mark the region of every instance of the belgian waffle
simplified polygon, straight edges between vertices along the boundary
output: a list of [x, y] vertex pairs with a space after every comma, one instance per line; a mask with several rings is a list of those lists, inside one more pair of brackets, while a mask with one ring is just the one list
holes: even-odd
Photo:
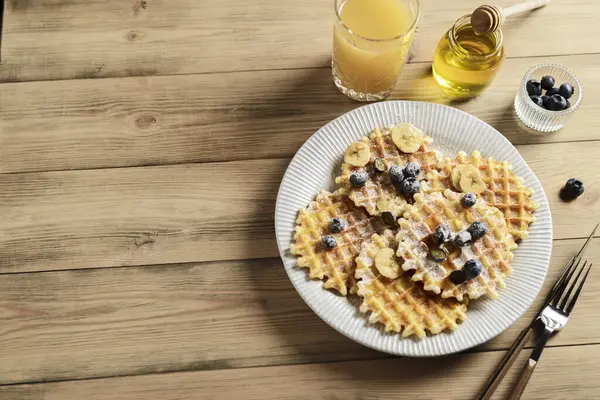
[[[438, 192], [427, 194], [419, 193], [415, 195], [415, 202], [398, 222], [399, 226], [397, 237], [398, 244], [397, 256], [404, 260], [402, 267], [405, 271], [415, 270], [412, 280], [423, 281], [425, 290], [440, 294], [444, 298], [454, 297], [460, 301], [465, 297], [475, 299], [485, 294], [492, 298], [498, 298], [497, 288], [504, 288], [504, 278], [511, 273], [510, 263], [513, 257], [512, 251], [517, 247], [502, 215], [497, 208], [488, 206], [481, 198], [470, 208], [463, 207], [461, 203], [461, 194], [446, 189], [443, 193]], [[440, 224], [445, 224], [455, 233], [467, 229], [475, 220], [486, 224], [488, 231], [483, 238], [463, 247], [447, 246], [448, 254], [445, 261], [438, 263], [429, 257], [428, 246], [432, 246], [431, 235]], [[483, 272], [476, 278], [455, 286], [448, 276], [453, 270], [460, 269], [470, 259], [479, 260], [483, 266]]]
[[400, 333], [405, 337], [412, 335], [422, 338], [426, 336], [426, 330], [433, 334], [437, 334], [445, 330], [456, 330], [458, 326], [457, 322], [466, 320], [466, 305], [453, 299], [443, 299], [425, 292], [420, 283], [414, 282], [404, 274], [394, 280], [386, 278], [379, 273], [375, 265], [375, 256], [380, 249], [396, 247], [395, 235], [391, 230], [387, 230], [380, 235], [375, 234], [361, 245], [361, 251], [356, 260], [357, 265], [356, 276], [358, 280], [358, 294], [364, 299], [359, 310], [364, 313], [370, 312], [369, 322], [383, 324], [386, 331], [391, 331]]
[[510, 232], [518, 242], [527, 237], [529, 225], [535, 221], [534, 211], [540, 206], [530, 198], [534, 191], [525, 185], [523, 179], [515, 174], [510, 163], [506, 161], [499, 161], [492, 158], [483, 158], [479, 151], [474, 151], [469, 158], [465, 152], [459, 152], [457, 158], [457, 164], [471, 164], [479, 169], [481, 177], [487, 185], [487, 189], [483, 191], [480, 195], [489, 205], [498, 208], [503, 214]]
[[[356, 293], [356, 287], [354, 278], [355, 266], [355, 259], [360, 250], [360, 244], [374, 233], [383, 229], [384, 225], [380, 217], [373, 217], [367, 214], [365, 210], [355, 206], [348, 196], [338, 192], [330, 193], [325, 191], [320, 193], [308, 208], [300, 210], [296, 222], [294, 242], [290, 247], [291, 254], [298, 256], [298, 267], [309, 268], [309, 277], [315, 279], [324, 279], [324, 287], [334, 289], [343, 295]], [[330, 233], [330, 223], [333, 218], [339, 218], [346, 222], [347, 226], [341, 233]], [[337, 243], [336, 247], [330, 250], [324, 249], [321, 242], [324, 235], [330, 235], [334, 237]]]
[[[385, 164], [386, 172], [392, 165], [403, 166], [410, 162], [417, 162], [421, 168], [419, 179], [423, 178], [427, 172], [434, 168], [442, 157], [436, 150], [428, 149], [428, 145], [433, 141], [430, 137], [423, 135], [424, 142], [418, 151], [414, 153], [402, 153], [393, 142], [391, 135], [392, 126], [384, 129], [375, 128], [368, 137], [364, 137], [360, 140], [370, 145], [370, 159], [366, 167], [356, 167], [346, 163], [342, 164], [342, 171], [340, 176], [336, 178], [336, 183], [340, 184], [344, 191], [357, 206], [365, 208], [370, 215], [379, 215], [384, 211], [389, 211], [396, 216], [400, 216], [409, 204], [402, 195], [398, 194], [396, 189], [389, 179], [389, 174], [378, 172], [374, 167], [375, 158], [381, 158]], [[357, 188], [351, 186], [349, 180], [352, 173], [363, 168], [368, 174], [367, 182], [363, 187]]]

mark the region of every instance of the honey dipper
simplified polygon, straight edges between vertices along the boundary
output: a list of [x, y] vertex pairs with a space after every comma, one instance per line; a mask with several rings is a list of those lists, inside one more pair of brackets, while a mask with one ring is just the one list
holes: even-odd
[[491, 5], [483, 5], [477, 8], [471, 15], [471, 24], [475, 33], [479, 35], [492, 33], [500, 28], [507, 17], [520, 13], [542, 7], [548, 4], [552, 0], [530, 0], [504, 9], [500, 8], [502, 7]]

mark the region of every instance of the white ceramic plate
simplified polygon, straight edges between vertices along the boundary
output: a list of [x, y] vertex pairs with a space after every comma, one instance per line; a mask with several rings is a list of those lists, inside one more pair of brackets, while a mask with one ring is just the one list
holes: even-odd
[[[338, 331], [363, 345], [392, 354], [410, 356], [435, 356], [458, 352], [478, 345], [495, 337], [516, 321], [533, 302], [545, 279], [552, 247], [552, 221], [547, 199], [540, 182], [517, 151], [505, 137], [492, 127], [475, 117], [457, 109], [432, 103], [401, 101], [388, 101], [364, 106], [347, 113], [321, 128], [299, 149], [286, 171], [278, 193], [275, 216], [276, 237], [282, 259], [290, 279], [301, 296], [317, 315]], [[449, 155], [454, 155], [461, 149], [469, 154], [474, 150], [480, 150], [483, 155], [509, 161], [518, 175], [535, 191], [534, 198], [541, 206], [535, 215], [537, 220], [530, 228], [529, 236], [516, 251], [512, 266], [514, 272], [506, 281], [506, 288], [500, 291], [500, 300], [478, 299], [469, 305], [466, 321], [460, 325], [457, 331], [427, 337], [421, 340], [401, 338], [399, 334], [387, 334], [377, 325], [368, 324], [366, 316], [359, 313], [356, 306], [345, 298], [322, 288], [322, 281], [308, 279], [307, 269], [299, 269], [289, 250], [298, 209], [306, 207], [322, 188], [335, 190], [334, 175], [342, 161], [343, 154], [348, 144], [367, 134], [376, 126], [385, 126], [401, 122], [412, 123], [434, 139], [433, 147]]]

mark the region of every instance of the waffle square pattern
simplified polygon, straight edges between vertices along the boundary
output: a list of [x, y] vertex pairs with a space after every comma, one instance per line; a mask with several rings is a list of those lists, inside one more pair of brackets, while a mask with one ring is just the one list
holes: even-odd
[[[425, 290], [440, 294], [442, 298], [454, 297], [460, 301], [466, 298], [475, 299], [485, 294], [496, 299], [499, 295], [496, 289], [504, 287], [504, 278], [511, 273], [510, 263], [513, 257], [513, 251], [517, 246], [508, 229], [502, 214], [497, 208], [488, 206], [483, 199], [478, 199], [473, 207], [464, 207], [461, 200], [462, 195], [447, 189], [444, 193], [436, 192], [429, 194], [420, 193], [415, 195], [415, 204], [410, 207], [399, 221], [397, 256], [403, 260], [402, 268], [406, 271], [414, 270], [413, 280], [423, 282]], [[482, 272], [476, 277], [455, 285], [450, 278], [451, 271], [462, 270], [468, 260], [478, 260], [482, 265]], [[448, 227], [451, 234], [444, 246], [446, 255], [443, 260], [431, 259], [431, 248], [437, 245], [432, 239], [432, 235], [439, 225]], [[475, 222], [484, 223], [488, 232], [478, 240], [472, 240], [459, 246], [456, 239], [457, 234], [465, 231]]]
[[[383, 233], [374, 235], [361, 245], [361, 251], [356, 260], [357, 264], [356, 275], [358, 282], [358, 295], [362, 297], [361, 312], [370, 313], [369, 322], [382, 324], [386, 332], [400, 332], [404, 338], [413, 335], [419, 338], [425, 337], [427, 333], [438, 334], [445, 330], [452, 331], [458, 329], [458, 322], [466, 320], [466, 304], [452, 299], [442, 299], [423, 290], [421, 283], [412, 281], [403, 271], [394, 272], [394, 267], [399, 269], [400, 259], [390, 259], [384, 252], [388, 252], [393, 255], [397, 246], [394, 232], [386, 229]], [[379, 262], [385, 265], [375, 265]]]
[[[383, 229], [384, 225], [380, 217], [372, 217], [363, 209], [355, 206], [348, 196], [337, 192], [331, 193], [323, 191], [316, 198], [307, 208], [299, 211], [294, 236], [294, 244], [289, 248], [292, 254], [298, 256], [298, 267], [309, 268], [309, 276], [313, 279], [324, 279], [324, 288], [337, 290], [342, 295], [356, 292], [356, 286], [354, 278], [355, 266], [355, 259], [360, 250], [360, 244], [374, 233]], [[341, 232], [331, 233], [330, 225], [333, 218], [339, 218], [346, 226]], [[337, 246], [333, 249], [327, 249], [323, 247], [322, 240], [327, 235], [333, 237]]]

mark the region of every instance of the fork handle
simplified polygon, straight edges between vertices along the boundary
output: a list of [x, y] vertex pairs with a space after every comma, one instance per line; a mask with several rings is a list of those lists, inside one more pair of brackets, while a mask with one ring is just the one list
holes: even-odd
[[514, 362], [529, 339], [533, 330], [531, 327], [526, 327], [519, 335], [498, 366], [495, 372], [485, 386], [478, 398], [478, 400], [489, 400]]
[[553, 331], [547, 327], [546, 327], [540, 336], [529, 358], [520, 375], [516, 385], [509, 399], [512, 400], [519, 400], [521, 397], [539, 361], [539, 359], [544, 348]]

